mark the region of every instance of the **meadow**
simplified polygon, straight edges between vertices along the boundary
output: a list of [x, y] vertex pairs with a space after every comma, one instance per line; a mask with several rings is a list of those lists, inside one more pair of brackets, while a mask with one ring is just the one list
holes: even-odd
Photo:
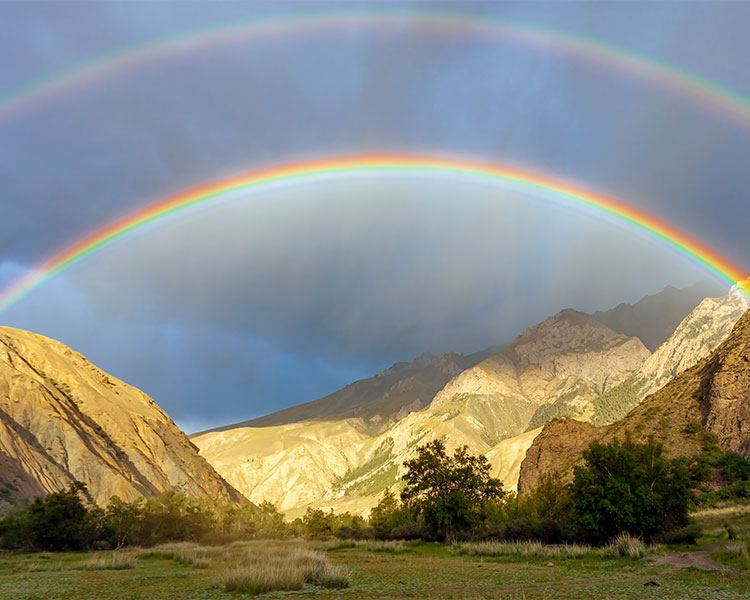
[[[588, 599], [686, 599], [737, 599], [750, 597], [748, 546], [750, 530], [750, 506], [736, 506], [704, 510], [694, 515], [706, 532], [698, 546], [646, 546], [635, 539], [625, 537], [599, 549], [581, 545], [548, 546], [537, 542], [486, 542], [450, 544], [396, 541], [292, 540], [261, 540], [206, 547], [193, 543], [165, 544], [150, 548], [127, 548], [113, 551], [50, 553], [7, 553], [0, 555], [0, 600], [223, 599], [251, 597], [257, 593], [262, 597], [347, 598]], [[699, 555], [722, 570], [681, 568], [679, 560]]]

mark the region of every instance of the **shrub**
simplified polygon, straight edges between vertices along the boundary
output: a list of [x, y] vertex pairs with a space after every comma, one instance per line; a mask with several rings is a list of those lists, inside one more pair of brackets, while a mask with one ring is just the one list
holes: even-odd
[[697, 538], [702, 535], [702, 529], [698, 523], [691, 523], [683, 527], [662, 533], [658, 538], [661, 543], [670, 544], [695, 544]]
[[30, 541], [35, 548], [54, 551], [69, 550], [77, 550], [87, 547], [87, 542], [96, 535], [90, 530], [87, 515], [87, 510], [82, 501], [79, 494], [86, 493], [86, 485], [76, 481], [65, 491], [53, 493], [43, 498], [36, 498], [27, 511], [26, 524]]
[[390, 533], [390, 539], [413, 540], [425, 537], [424, 531], [414, 522], [407, 522], [393, 528]]

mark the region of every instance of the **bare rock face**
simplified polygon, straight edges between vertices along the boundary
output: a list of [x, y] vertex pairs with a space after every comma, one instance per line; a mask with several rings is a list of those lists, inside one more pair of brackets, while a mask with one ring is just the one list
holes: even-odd
[[17, 497], [27, 497], [62, 490], [75, 480], [86, 483], [92, 499], [98, 503], [106, 503], [113, 494], [129, 501], [141, 496], [150, 496], [173, 487], [192, 495], [236, 501], [242, 496], [223, 480], [198, 453], [197, 449], [150, 397], [98, 369], [82, 356], [59, 342], [25, 331], [0, 326], [0, 483], [15, 489]]
[[518, 489], [525, 491], [534, 488], [543, 474], [559, 470], [559, 465], [572, 463], [589, 444], [599, 437], [597, 429], [594, 425], [572, 419], [551, 421], [545, 424], [540, 434], [534, 439], [521, 464], [518, 482]]
[[736, 289], [725, 296], [705, 299], [680, 323], [673, 335], [646, 360], [637, 375], [647, 382], [641, 392], [644, 397], [661, 388], [675, 376], [693, 365], [716, 349], [730, 334], [737, 321], [750, 306], [750, 302], [745, 294]]
[[720, 444], [725, 450], [733, 451], [750, 460], [750, 311], [747, 311], [737, 324], [731, 335], [710, 359], [700, 373], [704, 392], [701, 398], [701, 419], [706, 429], [718, 436]]
[[672, 381], [638, 405], [621, 420], [610, 425], [595, 427], [572, 420], [548, 423], [534, 442], [521, 466], [519, 487], [523, 492], [531, 489], [543, 473], [552, 472], [568, 473], [580, 458], [580, 452], [594, 440], [609, 441], [629, 435], [636, 441], [645, 441], [651, 436], [664, 444], [668, 456], [690, 456], [700, 451], [703, 439], [692, 425], [699, 423], [708, 431], [715, 434], [721, 447], [750, 459], [750, 310], [737, 321], [728, 338], [710, 355], [676, 376]]

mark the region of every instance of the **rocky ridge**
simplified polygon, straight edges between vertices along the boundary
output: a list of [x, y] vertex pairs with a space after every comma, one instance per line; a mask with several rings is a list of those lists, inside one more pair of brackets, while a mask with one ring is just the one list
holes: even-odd
[[254, 419], [217, 428], [194, 435], [240, 428], [279, 426], [306, 421], [328, 421], [350, 419], [361, 419], [353, 422], [358, 428], [373, 433], [384, 429], [413, 412], [421, 410], [428, 405], [438, 391], [453, 377], [492, 354], [492, 348], [466, 356], [455, 353], [437, 354], [425, 353], [410, 363], [404, 362], [396, 364], [373, 377], [357, 381], [327, 396]]
[[679, 289], [669, 285], [659, 293], [647, 296], [633, 304], [623, 303], [610, 310], [591, 313], [593, 318], [621, 334], [638, 337], [650, 351], [654, 351], [670, 337], [684, 317], [690, 313], [704, 298], [721, 295], [721, 287], [709, 281], [695, 283], [688, 287]]

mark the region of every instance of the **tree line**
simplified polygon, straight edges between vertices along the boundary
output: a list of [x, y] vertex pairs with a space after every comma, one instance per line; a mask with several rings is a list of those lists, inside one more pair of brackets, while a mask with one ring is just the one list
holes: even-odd
[[[750, 498], [750, 463], [738, 454], [721, 452], [714, 436], [704, 433], [704, 452], [696, 458], [665, 458], [663, 446], [651, 440], [641, 445], [628, 439], [603, 444], [595, 441], [583, 452], [583, 463], [575, 468], [570, 482], [555, 474], [546, 474], [530, 493], [505, 492], [499, 480], [490, 476], [490, 466], [485, 456], [473, 456], [464, 445], [450, 454], [440, 439], [418, 447], [414, 458], [405, 462], [401, 493], [397, 495], [387, 489], [368, 517], [309, 508], [303, 517], [287, 522], [272, 503], [223, 503], [170, 490], [151, 498], [126, 502], [114, 495], [104, 508], [87, 501], [86, 485], [76, 482], [69, 489], [34, 499], [30, 504], [10, 510], [0, 520], [0, 547], [33, 550], [70, 550], [114, 548], [132, 545], [148, 546], [171, 541], [194, 541], [206, 544], [221, 544], [240, 539], [300, 536], [315, 538], [337, 536], [341, 538], [417, 539], [449, 542], [462, 539], [537, 540], [548, 543], [579, 542], [602, 544], [623, 531], [649, 541], [688, 541], [700, 534], [690, 522], [689, 510], [698, 503], [729, 498]], [[707, 483], [717, 477], [724, 483], [718, 488]]]

